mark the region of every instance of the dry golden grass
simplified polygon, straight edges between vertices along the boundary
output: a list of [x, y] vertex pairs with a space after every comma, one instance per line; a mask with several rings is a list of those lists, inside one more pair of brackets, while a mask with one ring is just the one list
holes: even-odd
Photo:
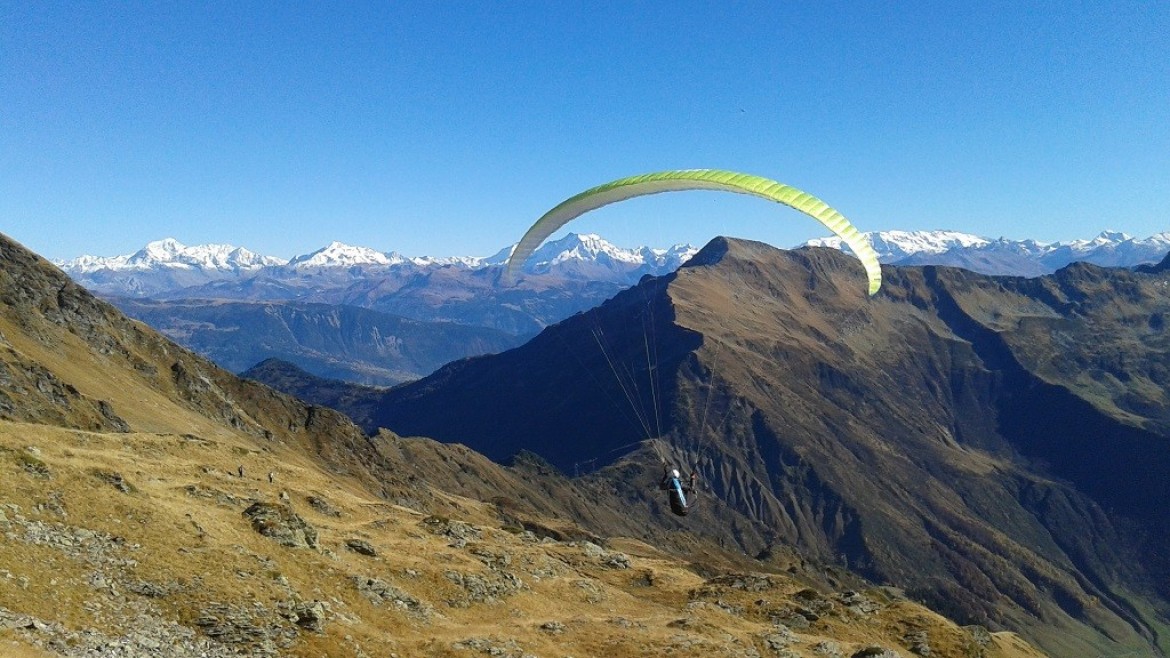
[[[532, 541], [502, 529], [491, 505], [467, 499], [452, 500], [477, 530], [463, 545], [429, 531], [422, 512], [391, 505], [321, 469], [291, 449], [260, 449], [245, 436], [201, 440], [179, 434], [99, 434], [17, 423], [0, 423], [0, 504], [18, 505], [25, 520], [83, 528], [123, 539], [109, 554], [135, 561], [123, 569], [103, 569], [109, 581], [143, 581], [170, 588], [164, 597], [152, 599], [162, 617], [190, 624], [213, 603], [270, 608], [290, 599], [326, 601], [330, 615], [322, 633], [303, 631], [285, 656], [353, 655], [358, 647], [369, 655], [469, 656], [491, 648], [541, 656], [644, 656], [684, 650], [717, 657], [764, 649], [764, 637], [776, 631], [769, 615], [790, 604], [804, 585], [776, 574], [765, 590], [751, 591], [712, 585], [681, 561], [639, 541], [614, 539], [605, 550], [629, 556], [629, 569], [609, 568], [584, 545]], [[91, 628], [116, 637], [136, 622], [118, 617], [118, 597], [92, 585], [95, 564], [54, 546], [7, 540], [0, 544], [0, 566], [18, 586], [5, 588], [0, 606], [75, 629]], [[836, 641], [845, 655], [874, 644], [904, 651], [902, 636], [911, 628], [928, 632], [934, 656], [970, 656], [970, 633], [908, 601], [888, 601], [873, 615], [853, 615], [842, 608], [796, 633], [795, 655], [810, 655], [817, 642]], [[296, 511], [320, 531], [319, 551], [286, 548], [254, 532], [241, 512], [251, 500], [277, 501], [285, 493]], [[495, 579], [504, 570], [521, 578], [524, 588], [486, 602], [469, 602], [467, 593], [447, 576], [455, 572]], [[431, 607], [429, 617], [372, 602], [354, 587], [354, 576], [379, 578]], [[1022, 641], [997, 637], [986, 656], [1037, 656]], [[12, 630], [2, 640], [19, 648], [3, 655], [42, 656]], [[323, 515], [305, 502], [310, 494], [326, 499], [341, 516]], [[377, 548], [377, 557], [359, 555], [344, 546], [357, 537]], [[49, 470], [48, 478], [29, 471], [22, 456], [32, 454]], [[120, 474], [129, 491], [124, 493], [111, 483], [112, 474]]]

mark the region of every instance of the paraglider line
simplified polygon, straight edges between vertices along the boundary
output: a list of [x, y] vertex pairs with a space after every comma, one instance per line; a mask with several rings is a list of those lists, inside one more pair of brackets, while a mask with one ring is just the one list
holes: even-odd
[[576, 350], [571, 348], [569, 345], [559, 333], [554, 332], [565, 347], [574, 357], [583, 370], [587, 373], [604, 395], [611, 405], [621, 413], [624, 418], [637, 428], [642, 425], [644, 430], [644, 424], [638, 419], [631, 418], [627, 411], [612, 395], [608, 387], [604, 386], [594, 373], [592, 369], [585, 364]]
[[701, 432], [700, 443], [705, 442], [708, 437], [707, 428], [707, 417], [709, 408], [721, 351], [723, 346], [723, 342], [719, 340], [712, 362], [712, 366], [702, 411], [701, 416], [700, 428]]
[[602, 330], [598, 327], [593, 330], [593, 335], [604, 357], [620, 387], [635, 414], [643, 429], [647, 438], [651, 438], [649, 423], [643, 412], [641, 413], [635, 401], [634, 394], [630, 390], [629, 386], [623, 380], [607, 349], [603, 340], [604, 334]]
[[[643, 336], [647, 362], [647, 368], [651, 398], [655, 419], [655, 425], [658, 432], [658, 436], [662, 436], [662, 430], [659, 397], [659, 383], [656, 377], [658, 360], [656, 340], [650, 341], [653, 334], [654, 320], [652, 307], [647, 299], [647, 306], [650, 316], [650, 329], [647, 328], [645, 311], [643, 314], [642, 321]], [[651, 355], [651, 342], [654, 342], [653, 359]], [[645, 290], [643, 294], [645, 299]]]

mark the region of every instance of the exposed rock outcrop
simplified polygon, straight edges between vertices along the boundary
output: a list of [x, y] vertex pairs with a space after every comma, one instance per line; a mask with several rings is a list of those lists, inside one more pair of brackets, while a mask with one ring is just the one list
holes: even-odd
[[250, 522], [255, 531], [274, 540], [285, 547], [296, 548], [318, 549], [318, 534], [316, 529], [294, 512], [289, 505], [255, 502], [242, 513]]

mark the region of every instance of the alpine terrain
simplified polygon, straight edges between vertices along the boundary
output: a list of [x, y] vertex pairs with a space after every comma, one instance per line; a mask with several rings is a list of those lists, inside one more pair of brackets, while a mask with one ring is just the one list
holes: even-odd
[[783, 546], [896, 587], [966, 623], [1016, 631], [1057, 656], [1165, 654], [1170, 596], [1170, 513], [1165, 505], [1170, 467], [1170, 258], [1137, 271], [1077, 263], [1040, 278], [994, 277], [947, 267], [886, 267], [882, 291], [867, 299], [860, 265], [839, 251], [816, 247], [784, 252], [758, 243], [720, 238], [709, 244], [676, 273], [644, 281], [595, 309], [553, 325], [519, 349], [451, 364], [425, 379], [387, 391], [367, 422], [374, 427], [466, 444], [499, 462], [530, 450], [568, 474], [586, 473], [625, 496], [631, 509], [662, 504], [656, 492], [640, 487], [660, 459], [699, 471], [707, 498], [685, 524], [719, 544], [765, 559]]
[[336, 243], [290, 260], [257, 256], [248, 250], [224, 245], [185, 246], [172, 239], [152, 243], [133, 255], [108, 258], [84, 257], [60, 264], [78, 282], [174, 340], [237, 373], [267, 358], [282, 358], [315, 375], [374, 385], [389, 385], [425, 376], [449, 361], [517, 346], [549, 323], [598, 304], [646, 274], [661, 274], [675, 269], [696, 250], [683, 244], [669, 249], [620, 249], [594, 235], [571, 235], [543, 246], [534, 256], [521, 285], [499, 286], [500, 267], [511, 248], [489, 258], [414, 258]]
[[[229, 656], [655, 656], [687, 653], [708, 656], [979, 656], [1016, 658], [1042, 655], [1015, 634], [979, 626], [961, 627], [890, 586], [881, 587], [776, 543], [761, 560], [742, 554], [735, 544], [704, 538], [632, 494], [657, 483], [635, 479], [650, 464], [628, 459], [620, 477], [568, 479], [531, 452], [502, 467], [462, 446], [381, 433], [369, 438], [339, 413], [304, 403], [223, 370], [95, 298], [47, 262], [0, 235], [0, 656], [13, 657], [225, 658]], [[709, 514], [728, 508], [712, 498]], [[1120, 629], [1122, 643], [1136, 633]]]
[[[373, 385], [391, 385], [428, 375], [444, 363], [473, 355], [498, 352], [526, 341], [547, 325], [593, 307], [649, 274], [660, 275], [673, 271], [697, 251], [692, 247], [620, 249], [597, 235], [570, 234], [539, 247], [524, 269], [524, 276], [514, 285], [500, 285], [500, 270], [511, 246], [490, 257], [413, 257], [335, 242], [314, 252], [289, 259], [258, 255], [246, 249], [225, 245], [186, 246], [172, 239], [153, 242], [134, 254], [112, 257], [84, 256], [58, 264], [78, 282], [164, 334], [236, 373], [269, 358], [283, 359], [314, 375]], [[951, 265], [989, 274], [1040, 276], [1079, 260], [1107, 266], [1131, 266], [1157, 262], [1170, 248], [1170, 233], [1142, 239], [1107, 231], [1093, 239], [1056, 243], [987, 238], [953, 231], [892, 231], [867, 234], [884, 264]], [[808, 244], [841, 247], [839, 240], [826, 238]]]

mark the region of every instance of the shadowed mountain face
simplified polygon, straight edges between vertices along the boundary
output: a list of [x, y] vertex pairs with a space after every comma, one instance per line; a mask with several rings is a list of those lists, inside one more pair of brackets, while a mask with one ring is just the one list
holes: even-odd
[[[372, 427], [370, 418], [382, 395], [382, 388], [359, 385], [348, 382], [318, 377], [301, 369], [292, 363], [273, 358], [265, 360], [239, 374], [242, 378], [258, 381], [278, 391], [342, 412], [361, 427]], [[370, 434], [378, 433], [375, 428]]]
[[1075, 265], [1040, 279], [994, 278], [948, 268], [887, 268], [882, 292], [866, 300], [860, 264], [823, 248], [784, 252], [756, 243], [718, 239], [674, 275], [646, 281], [597, 308], [551, 327], [521, 349], [450, 365], [429, 378], [389, 391], [374, 421], [397, 432], [465, 443], [497, 460], [530, 449], [569, 473], [616, 463], [593, 477], [610, 479], [619, 490], [632, 443], [654, 436], [636, 455], [694, 463], [727, 514], [691, 517], [688, 523], [754, 553], [781, 543], [910, 590], [957, 617], [1019, 628], [1058, 655], [1082, 655], [1104, 639], [1140, 638], [1165, 650], [1168, 569], [1163, 548], [1170, 536], [1165, 474], [1170, 468], [1170, 328], [1170, 275]]

